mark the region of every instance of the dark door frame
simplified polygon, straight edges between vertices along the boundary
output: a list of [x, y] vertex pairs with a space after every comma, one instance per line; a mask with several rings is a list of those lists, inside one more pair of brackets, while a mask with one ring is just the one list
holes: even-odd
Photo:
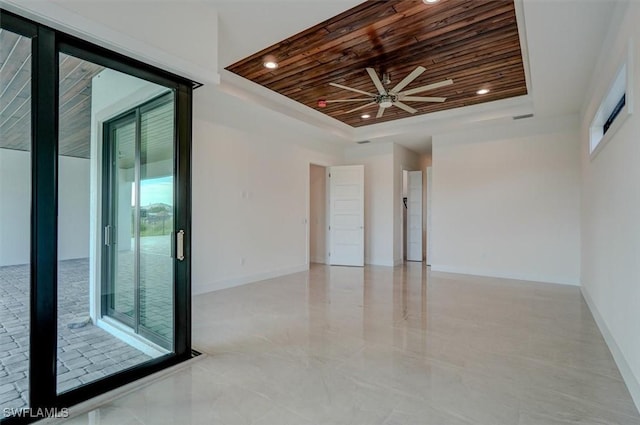
[[[171, 92], [165, 92], [145, 102], [114, 117], [103, 123], [102, 168], [103, 183], [102, 188], [102, 228], [110, 225], [110, 241], [117, 241], [117, 214], [112, 197], [116, 191], [117, 179], [113, 168], [115, 151], [113, 145], [115, 135], [114, 131], [120, 126], [132, 123], [136, 125], [134, 146], [135, 152], [135, 181], [140, 182], [141, 152], [141, 120], [143, 114], [172, 102], [175, 110], [176, 96]], [[166, 349], [172, 349], [173, 341], [169, 341], [146, 327], [140, 322], [140, 265], [139, 252], [135, 253], [134, 266], [134, 306], [132, 319], [112, 308], [113, 302], [115, 271], [115, 248], [117, 244], [102, 244], [101, 307], [101, 316], [108, 315], [132, 328], [133, 332]], [[139, 185], [136, 189], [137, 200], [135, 217], [140, 217]], [[172, 231], [172, 248], [171, 257], [177, 262], [175, 255], [175, 231]], [[136, 240], [140, 238], [139, 229], [136, 227]], [[178, 211], [174, 208], [173, 215]], [[174, 149], [172, 157], [176, 154]]]
[[[139, 116], [135, 108], [107, 121], [103, 124], [102, 159], [102, 217], [101, 228], [109, 227], [105, 232], [109, 233], [109, 242], [101, 243], [102, 249], [101, 268], [102, 272], [100, 285], [101, 289], [100, 298], [101, 310], [97, 316], [110, 316], [132, 328], [137, 333], [137, 323], [135, 319], [138, 314], [137, 308], [138, 302], [135, 295], [138, 276], [134, 276], [134, 310], [131, 319], [126, 315], [116, 311], [113, 307], [114, 297], [113, 283], [116, 275], [114, 256], [114, 251], [118, 229], [116, 205], [112, 198], [116, 192], [117, 178], [113, 169], [114, 165], [114, 150], [111, 145], [115, 140], [115, 131], [120, 127], [132, 123], [138, 128]], [[139, 165], [138, 146], [138, 133], [136, 129], [134, 143], [135, 167]], [[134, 258], [134, 270], [138, 269], [138, 259]]]
[[[0, 9], [0, 28], [32, 39], [31, 123], [32, 141], [31, 159], [32, 191], [31, 222], [31, 256], [29, 378], [29, 408], [34, 409], [46, 409], [68, 407], [188, 359], [192, 357], [191, 342], [191, 244], [191, 148], [192, 90], [200, 84], [168, 72]], [[58, 61], [59, 53], [65, 53], [173, 89], [175, 93], [175, 135], [176, 142], [174, 164], [174, 198], [178, 207], [174, 216], [174, 228], [184, 230], [184, 261], [174, 263], [174, 277], [178, 283], [174, 287], [174, 352], [61, 394], [56, 393], [57, 317], [58, 167], [58, 94], [59, 78]], [[29, 423], [42, 418], [30, 417], [11, 417], [1, 420], [2, 424]]]

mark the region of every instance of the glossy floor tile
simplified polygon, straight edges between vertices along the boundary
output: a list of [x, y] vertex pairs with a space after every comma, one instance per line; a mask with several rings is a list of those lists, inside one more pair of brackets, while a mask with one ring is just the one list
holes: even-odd
[[404, 267], [390, 268], [376, 267], [352, 268], [313, 266], [309, 271], [194, 297], [193, 326], [194, 346], [209, 356], [167, 377], [82, 416], [71, 419], [70, 424], [209, 424], [320, 425], [324, 424], [403, 425], [493, 425], [640, 424], [640, 417], [579, 289], [574, 287], [427, 272], [421, 264], [410, 264]]

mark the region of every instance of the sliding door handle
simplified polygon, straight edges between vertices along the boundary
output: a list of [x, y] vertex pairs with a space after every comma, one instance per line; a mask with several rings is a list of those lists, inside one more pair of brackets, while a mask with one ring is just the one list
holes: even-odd
[[111, 225], [108, 225], [104, 227], [104, 245], [107, 246], [111, 246]]
[[182, 261], [184, 260], [184, 230], [179, 230], [176, 235], [176, 256], [177, 260]]

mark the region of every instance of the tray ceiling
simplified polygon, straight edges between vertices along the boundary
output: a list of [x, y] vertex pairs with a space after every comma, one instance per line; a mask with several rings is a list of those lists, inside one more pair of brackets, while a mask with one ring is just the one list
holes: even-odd
[[[455, 84], [419, 94], [425, 96], [447, 97], [444, 103], [405, 102], [410, 106], [418, 110], [417, 115], [518, 96], [527, 94], [525, 75], [513, 1], [445, 0], [428, 4], [415, 0], [392, 0], [388, 1], [368, 1], [248, 57], [225, 69], [355, 127], [410, 117], [410, 113], [396, 107], [388, 108], [382, 118], [374, 118], [379, 107], [375, 105], [350, 113], [346, 112], [364, 103], [331, 103], [322, 108], [317, 105], [320, 99], [344, 99], [362, 97], [355, 93], [328, 85], [333, 82], [372, 93], [377, 92], [365, 68], [373, 67], [380, 77], [384, 73], [391, 75], [389, 87], [393, 87], [418, 66], [426, 67], [426, 71], [404, 89], [408, 90], [452, 78]], [[262, 66], [266, 56], [273, 56], [280, 66], [272, 71]], [[475, 92], [484, 88], [491, 91], [481, 96]], [[366, 112], [372, 117], [364, 120], [361, 116]]]

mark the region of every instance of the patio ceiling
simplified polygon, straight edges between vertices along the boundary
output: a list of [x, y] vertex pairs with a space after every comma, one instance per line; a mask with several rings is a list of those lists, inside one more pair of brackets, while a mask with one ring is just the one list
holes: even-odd
[[[0, 51], [0, 110], [0, 148], [26, 151], [31, 149], [31, 40], [0, 28], [0, 43], [3, 47]], [[59, 155], [83, 158], [90, 158], [91, 103], [91, 83], [94, 76], [104, 69], [100, 66], [68, 55], [60, 54], [60, 104]]]

